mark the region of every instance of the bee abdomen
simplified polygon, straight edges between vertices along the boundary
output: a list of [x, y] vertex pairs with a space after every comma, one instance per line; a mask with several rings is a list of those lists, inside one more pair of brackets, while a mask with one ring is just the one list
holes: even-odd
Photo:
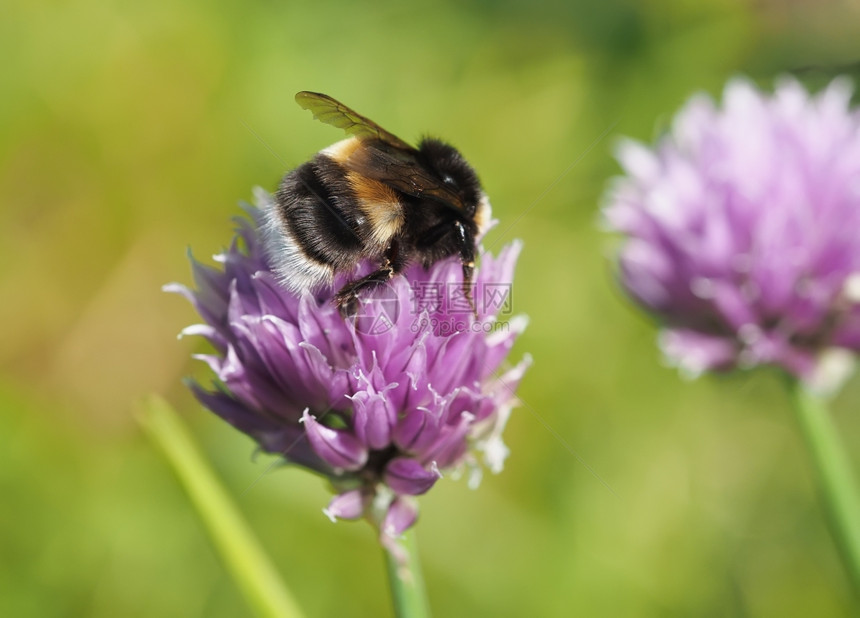
[[289, 288], [296, 290], [310, 289], [322, 283], [330, 282], [335, 272], [341, 272], [353, 268], [362, 256], [363, 245], [360, 235], [360, 212], [356, 206], [356, 199], [340, 165], [327, 156], [319, 154], [311, 161], [302, 165], [285, 176], [273, 202], [269, 207], [266, 238], [273, 267]]

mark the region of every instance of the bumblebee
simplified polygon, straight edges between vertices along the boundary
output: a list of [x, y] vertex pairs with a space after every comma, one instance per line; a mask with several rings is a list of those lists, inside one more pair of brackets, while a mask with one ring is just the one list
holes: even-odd
[[267, 212], [263, 237], [274, 271], [287, 288], [298, 294], [332, 284], [335, 274], [355, 272], [362, 260], [371, 260], [378, 268], [369, 274], [346, 283], [333, 297], [343, 316], [355, 314], [360, 294], [391, 279], [412, 263], [421, 263], [425, 268], [442, 259], [456, 255], [462, 264], [463, 290], [474, 310], [470, 291], [476, 256], [476, 241], [491, 222], [491, 207], [474, 170], [455, 147], [434, 138], [425, 138], [415, 148], [326, 94], [302, 91], [295, 96], [299, 106], [311, 111], [316, 119], [342, 129], [351, 136], [319, 152], [312, 159], [285, 175]]

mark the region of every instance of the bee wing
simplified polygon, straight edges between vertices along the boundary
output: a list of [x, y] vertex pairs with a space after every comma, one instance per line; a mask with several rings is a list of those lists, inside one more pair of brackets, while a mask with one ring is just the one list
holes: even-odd
[[465, 206], [459, 193], [449, 188], [427, 170], [416, 158], [414, 148], [407, 152], [398, 151], [393, 152], [368, 144], [368, 148], [358, 149], [342, 163], [347, 168], [364, 176], [381, 182], [398, 191], [415, 197], [433, 200], [461, 212], [465, 212]]
[[435, 177], [418, 161], [416, 149], [374, 122], [327, 95], [306, 91], [296, 93], [296, 101], [303, 108], [312, 112], [315, 118], [327, 124], [344, 129], [346, 133], [363, 141], [367, 147], [358, 150], [342, 163], [349, 169], [385, 184], [398, 191], [420, 198], [432, 199], [461, 212], [466, 210], [460, 195], [451, 190]]
[[367, 118], [359, 114], [347, 106], [324, 94], [305, 91], [296, 94], [295, 99], [302, 108], [311, 111], [315, 119], [339, 128], [344, 129], [346, 133], [361, 139], [378, 140], [398, 149], [408, 151], [414, 151], [413, 147]]

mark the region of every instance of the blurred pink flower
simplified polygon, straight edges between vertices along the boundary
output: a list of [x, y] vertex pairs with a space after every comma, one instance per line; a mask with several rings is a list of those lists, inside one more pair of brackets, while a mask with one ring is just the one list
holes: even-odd
[[612, 184], [603, 213], [610, 228], [627, 236], [620, 251], [620, 279], [626, 291], [662, 322], [661, 346], [669, 360], [694, 376], [703, 371], [772, 364], [809, 381], [818, 379], [825, 351], [841, 350], [843, 358], [860, 349], [860, 146], [860, 115], [850, 108], [851, 86], [839, 79], [814, 97], [793, 79], [780, 82], [773, 95], [763, 94], [747, 81], [736, 78], [726, 86], [721, 107], [704, 95], [695, 95], [675, 117], [671, 131], [652, 148], [627, 140], [617, 154], [626, 175]]

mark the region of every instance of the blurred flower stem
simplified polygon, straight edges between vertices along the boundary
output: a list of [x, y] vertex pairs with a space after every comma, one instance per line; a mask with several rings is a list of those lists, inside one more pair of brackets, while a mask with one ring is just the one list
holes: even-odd
[[250, 604], [259, 616], [283, 618], [302, 618], [303, 614], [234, 504], [199, 451], [178, 416], [166, 402], [156, 397], [150, 397], [144, 404], [139, 421], [151, 438], [161, 449], [189, 496], [233, 578]]
[[816, 483], [831, 526], [832, 533], [843, 559], [856, 593], [860, 597], [860, 501], [851, 464], [831, 417], [826, 398], [811, 391], [800, 381], [795, 381], [793, 388], [796, 412], [802, 435], [811, 456]]
[[418, 556], [414, 527], [404, 532], [402, 545], [398, 545], [397, 550], [405, 550], [401, 555], [397, 555], [389, 549], [384, 550], [394, 607], [397, 618], [430, 618], [430, 613]]

